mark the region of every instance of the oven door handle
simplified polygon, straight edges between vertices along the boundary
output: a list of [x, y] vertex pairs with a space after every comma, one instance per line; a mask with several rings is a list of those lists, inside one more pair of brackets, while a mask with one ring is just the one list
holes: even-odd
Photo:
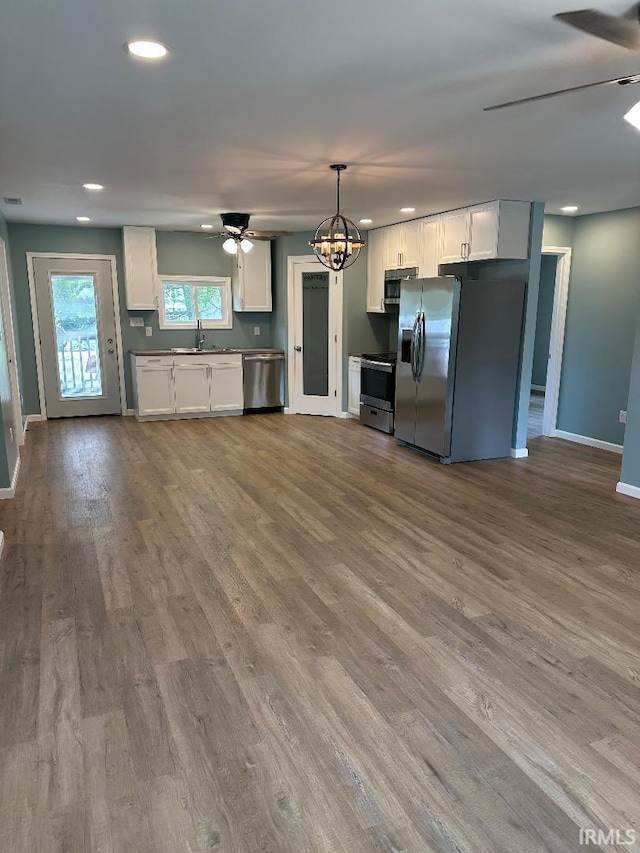
[[380, 362], [367, 359], [361, 361], [361, 369], [372, 369], [378, 371], [378, 372], [391, 373], [393, 372], [393, 365], [387, 362]]

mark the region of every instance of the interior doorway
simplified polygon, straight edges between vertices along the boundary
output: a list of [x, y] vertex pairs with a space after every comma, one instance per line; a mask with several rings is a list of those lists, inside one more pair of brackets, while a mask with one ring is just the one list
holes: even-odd
[[288, 413], [336, 416], [341, 412], [342, 394], [342, 275], [328, 270], [313, 256], [289, 257], [288, 277]]
[[563, 354], [571, 261], [571, 249], [567, 247], [543, 247], [542, 253], [536, 329], [534, 348], [528, 428], [528, 440], [543, 436], [552, 436], [556, 434]]
[[115, 267], [110, 258], [86, 256], [42, 256], [30, 256], [31, 281], [41, 410], [44, 418], [120, 414], [123, 410], [122, 357]]

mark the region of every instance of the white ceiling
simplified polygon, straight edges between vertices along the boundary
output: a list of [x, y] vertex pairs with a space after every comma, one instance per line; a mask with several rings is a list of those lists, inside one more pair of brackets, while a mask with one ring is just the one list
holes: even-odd
[[[607, 87], [496, 113], [483, 113], [484, 106], [553, 89], [640, 71], [640, 55], [581, 34], [552, 20], [552, 13], [584, 7], [586, 0], [395, 0], [390, 4], [367, 0], [261, 0], [108, 0], [22, 0], [3, 4], [0, 32], [0, 196], [22, 196], [25, 206], [1, 208], [9, 220], [75, 224], [75, 215], [88, 214], [95, 225], [146, 224], [193, 229], [227, 210], [251, 211], [253, 228], [311, 228], [334, 207], [334, 178], [326, 166], [338, 160], [350, 165], [343, 182], [343, 212], [355, 219], [369, 215], [377, 226], [401, 219], [400, 206], [416, 206], [416, 216], [499, 197], [544, 200], [552, 213], [564, 204], [579, 203], [581, 214], [640, 204], [640, 134], [621, 118], [640, 97], [640, 86]], [[171, 48], [167, 61], [143, 64], [125, 54], [122, 43], [135, 36], [158, 38]], [[599, 0], [602, 10], [620, 13], [630, 0]], [[87, 180], [105, 184], [105, 192], [90, 195], [80, 187]]]

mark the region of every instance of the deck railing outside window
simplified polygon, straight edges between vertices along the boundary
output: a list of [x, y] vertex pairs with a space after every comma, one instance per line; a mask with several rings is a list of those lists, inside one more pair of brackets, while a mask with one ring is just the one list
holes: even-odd
[[57, 353], [60, 388], [63, 397], [74, 396], [100, 396], [102, 391], [99, 350], [96, 330], [68, 331], [57, 328]]

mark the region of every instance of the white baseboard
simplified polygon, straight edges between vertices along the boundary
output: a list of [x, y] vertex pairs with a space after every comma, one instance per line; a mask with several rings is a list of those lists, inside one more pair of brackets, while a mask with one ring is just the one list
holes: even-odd
[[616, 492], [636, 499], [640, 499], [640, 487], [639, 487], [624, 483], [620, 481], [617, 484], [616, 488]]
[[131, 417], [135, 416], [135, 409], [129, 409], [129, 408], [125, 410], [124, 416]]
[[531, 390], [543, 393], [546, 393], [546, 386], [545, 386], [533, 384], [531, 386]]
[[622, 454], [623, 450], [623, 446], [594, 438], [571, 433], [559, 430], [554, 430], [554, 437], [580, 444], [615, 453]]
[[527, 448], [511, 448], [511, 457], [517, 459], [524, 458], [528, 458], [529, 452]]
[[292, 412], [291, 408], [285, 406], [283, 410], [284, 414], [292, 414]]
[[338, 414], [338, 418], [345, 419], [356, 419], [359, 417], [348, 411], [343, 411]]
[[42, 419], [42, 415], [40, 414], [28, 414], [26, 417], [26, 422], [27, 426], [30, 423], [36, 422], [40, 422]]
[[18, 455], [10, 486], [5, 488], [0, 488], [0, 500], [10, 499], [14, 498], [20, 469], [21, 461], [20, 455]]

